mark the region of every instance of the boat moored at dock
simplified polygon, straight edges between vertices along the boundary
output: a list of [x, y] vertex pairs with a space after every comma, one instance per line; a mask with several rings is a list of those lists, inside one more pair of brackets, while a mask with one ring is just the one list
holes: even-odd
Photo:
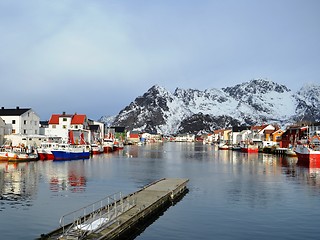
[[53, 156], [52, 150], [57, 149], [58, 147], [58, 143], [52, 142], [42, 142], [37, 150], [39, 156], [39, 160], [53, 160], [54, 158], [54, 154]]
[[29, 148], [21, 147], [11, 147], [9, 148], [2, 148], [0, 151], [0, 160], [2, 161], [17, 162], [30, 161], [34, 161], [38, 160], [38, 156], [37, 152], [34, 148], [30, 147]]
[[65, 144], [59, 144], [57, 149], [55, 149], [51, 151], [54, 157], [54, 160], [64, 160], [83, 159], [88, 159], [90, 156], [90, 147], [89, 145], [85, 145]]
[[252, 144], [245, 144], [241, 145], [241, 152], [250, 153], [258, 153], [259, 151], [258, 145]]

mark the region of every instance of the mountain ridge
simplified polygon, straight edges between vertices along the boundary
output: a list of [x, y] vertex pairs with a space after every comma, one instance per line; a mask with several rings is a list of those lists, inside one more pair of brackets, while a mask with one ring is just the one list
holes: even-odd
[[154, 85], [141, 96], [138, 97], [115, 116], [112, 125], [117, 126], [123, 126], [128, 130], [134, 130], [165, 134], [188, 133], [196, 133], [209, 132], [215, 129], [230, 127], [236, 125], [250, 125], [266, 123], [273, 123], [283, 126], [299, 121], [320, 121], [320, 86], [315, 84], [303, 85], [301, 89], [294, 93], [287, 87], [269, 80], [261, 79], [253, 79], [253, 80], [229, 87], [219, 89], [215, 88], [205, 90], [176, 88], [173, 93], [158, 85]]

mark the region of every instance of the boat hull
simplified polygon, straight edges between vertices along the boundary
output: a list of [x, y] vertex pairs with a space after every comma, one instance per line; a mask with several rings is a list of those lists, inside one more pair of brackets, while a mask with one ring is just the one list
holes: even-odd
[[104, 148], [104, 153], [109, 153], [113, 151], [113, 147], [109, 146], [104, 146], [103, 150]]
[[53, 150], [52, 152], [54, 156], [54, 160], [66, 160], [83, 159], [88, 159], [90, 156], [90, 152], [88, 151], [79, 152], [75, 152], [60, 150]]
[[103, 147], [100, 145], [93, 145], [95, 146], [91, 146], [91, 154], [95, 155], [102, 154], [104, 151]]
[[246, 147], [241, 147], [241, 152], [248, 153], [258, 153], [259, 149], [258, 148]]
[[297, 155], [298, 159], [298, 160], [297, 164], [309, 167], [316, 168], [320, 168], [320, 151], [313, 150], [307, 146], [298, 146], [295, 151]]
[[49, 154], [49, 152], [38, 152], [39, 160], [53, 160], [54, 158], [54, 156], [51, 152], [51, 150]]

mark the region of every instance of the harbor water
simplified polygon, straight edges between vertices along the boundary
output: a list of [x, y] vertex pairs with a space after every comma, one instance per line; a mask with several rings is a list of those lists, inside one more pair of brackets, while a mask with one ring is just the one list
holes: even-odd
[[124, 194], [129, 194], [154, 181], [165, 177], [189, 179], [188, 187], [189, 191], [179, 202], [169, 208], [150, 225], [135, 238], [141, 240], [210, 239], [297, 239], [320, 239], [320, 170], [297, 166], [297, 159], [258, 153], [249, 154], [227, 150], [218, 150], [216, 146], [199, 143], [163, 143], [138, 146], [127, 146], [122, 150], [108, 154], [96, 155], [86, 160], [60, 161], [37, 161], [16, 164], [12, 163], [0, 162], [0, 219], [1, 239], [11, 240], [24, 239], [34, 239], [57, 228], [62, 215], [90, 204], [120, 190]]

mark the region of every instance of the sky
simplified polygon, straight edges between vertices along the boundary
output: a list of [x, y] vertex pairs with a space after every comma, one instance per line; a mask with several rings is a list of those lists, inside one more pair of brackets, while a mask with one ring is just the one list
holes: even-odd
[[1, 107], [10, 108], [31, 108], [40, 116], [41, 120], [48, 120], [52, 114], [63, 112], [85, 114], [91, 119], [96, 120], [103, 116], [115, 115], [154, 85], [159, 85], [172, 92], [178, 87], [203, 90], [207, 89], [228, 87], [255, 79], [262, 78], [285, 85], [293, 91], [297, 91], [306, 83], [320, 84], [320, 1], [314, 0], [149, 0], [0, 0], [0, 68], [1, 90], [0, 97]]

